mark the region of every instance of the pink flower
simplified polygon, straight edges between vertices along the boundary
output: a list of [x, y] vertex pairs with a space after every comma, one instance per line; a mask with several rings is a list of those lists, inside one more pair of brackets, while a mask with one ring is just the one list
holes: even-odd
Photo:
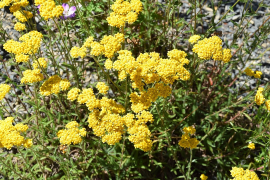
[[73, 6], [69, 8], [69, 5], [64, 3], [63, 2], [62, 6], [64, 9], [63, 16], [59, 17], [62, 19], [72, 18], [75, 17], [76, 13], [75, 15], [76, 8], [77, 7]]

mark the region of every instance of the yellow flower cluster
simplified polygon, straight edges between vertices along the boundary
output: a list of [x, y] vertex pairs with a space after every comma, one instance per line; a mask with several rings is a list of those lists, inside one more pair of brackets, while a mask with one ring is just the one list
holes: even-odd
[[14, 146], [18, 146], [17, 147], [22, 145], [27, 148], [31, 147], [32, 145], [32, 139], [26, 139], [22, 136], [19, 134], [22, 132], [27, 132], [25, 131], [29, 128], [28, 127], [27, 125], [20, 124], [22, 123], [16, 124], [14, 127], [13, 124], [14, 118], [12, 117], [8, 117], [4, 120], [0, 120], [0, 148], [5, 148], [10, 149]]
[[47, 68], [47, 60], [46, 62], [45, 58], [38, 58], [38, 60], [34, 61], [33, 65], [34, 69], [38, 69], [39, 67], [46, 68]]
[[22, 31], [26, 29], [26, 28], [25, 24], [18, 22], [14, 25], [14, 29], [18, 31]]
[[[124, 113], [125, 111], [123, 106], [119, 104], [117, 104], [114, 100], [104, 97], [100, 100], [96, 99], [94, 95], [90, 95], [93, 93], [89, 93], [90, 98], [86, 103], [86, 105], [90, 111], [92, 111], [89, 115], [88, 120], [89, 126], [93, 131], [96, 136], [102, 137], [102, 142], [110, 145], [114, 145], [114, 144], [119, 142], [122, 138], [122, 134], [124, 133], [124, 122], [122, 118], [119, 114]], [[79, 102], [79, 99], [80, 95], [79, 95], [78, 100]]]
[[80, 48], [75, 46], [71, 48], [70, 53], [71, 57], [76, 58], [80, 57], [83, 58], [86, 56], [87, 50], [86, 48], [82, 47]]
[[43, 74], [42, 74], [40, 69], [36, 69], [32, 70], [27, 70], [23, 72], [23, 78], [21, 79], [21, 83], [33, 83], [42, 81], [44, 78]]
[[16, 54], [15, 56], [16, 62], [20, 63], [21, 62], [28, 62], [29, 60], [29, 55], [21, 54]]
[[192, 44], [198, 43], [197, 42], [201, 37], [198, 35], [194, 35], [190, 37], [188, 41]]
[[252, 150], [256, 149], [255, 148], [255, 144], [250, 142], [248, 146], [248, 148], [250, 148]]
[[68, 92], [67, 97], [67, 99], [71, 101], [72, 101], [76, 100], [80, 91], [81, 90], [77, 88], [73, 88]]
[[232, 176], [235, 178], [231, 180], [259, 180], [259, 179], [256, 173], [247, 169], [248, 170], [245, 170], [242, 168], [233, 167], [231, 171], [230, 171]]
[[260, 87], [259, 87], [257, 92], [255, 96], [255, 101], [257, 105], [260, 105], [264, 103], [265, 99], [263, 96], [262, 91], [263, 93], [264, 88]]
[[70, 82], [66, 79], [61, 79], [58, 75], [54, 75], [50, 77], [49, 78], [49, 79], [44, 82], [40, 88], [40, 94], [45, 95], [43, 96], [48, 96], [54, 93], [54, 94], [58, 94], [61, 90], [67, 90], [70, 86]]
[[209, 177], [203, 174], [202, 173], [200, 177], [201, 179], [202, 180], [207, 180], [208, 178]]
[[142, 4], [140, 0], [131, 0], [130, 2], [121, 0], [116, 0], [114, 4], [113, 4], [111, 8], [113, 11], [107, 19], [108, 22], [110, 26], [114, 26], [119, 28], [124, 26], [125, 24], [125, 22], [128, 22], [130, 24], [131, 24], [137, 20], [138, 16], [138, 15], [142, 10], [143, 9]]
[[130, 51], [124, 50], [119, 51], [118, 60], [113, 63], [113, 68], [119, 71], [118, 76], [120, 80], [124, 80], [129, 73], [130, 79], [133, 81], [132, 86], [134, 89], [137, 88], [142, 92], [144, 84], [150, 84], [156, 82], [162, 81], [166, 84], [173, 84], [174, 81], [179, 79], [186, 80], [190, 79], [190, 74], [183, 66], [189, 63], [189, 60], [185, 58], [187, 54], [182, 51], [174, 49], [174, 50], [168, 52], [169, 59], [164, 59], [160, 58], [159, 54], [154, 52], [150, 53], [151, 54], [145, 53], [139, 55], [135, 61], [135, 59]]
[[191, 125], [190, 127], [186, 127], [182, 130], [185, 132], [182, 136], [181, 139], [178, 144], [180, 144], [178, 145], [184, 148], [189, 148], [191, 149], [196, 148], [199, 143], [199, 141], [195, 138], [190, 138], [189, 134], [192, 135], [196, 132], [195, 127], [194, 129]]
[[36, 5], [40, 5], [39, 12], [40, 10], [40, 16], [44, 18], [46, 20], [47, 20], [54, 17], [59, 17], [63, 15], [64, 8], [60, 5], [56, 5], [54, 0], [45, 0], [47, 1], [41, 0], [35, 0], [35, 3]]
[[109, 89], [109, 87], [103, 82], [98, 82], [96, 86], [99, 91], [99, 93], [104, 94], [106, 94]]
[[60, 137], [60, 143], [63, 145], [70, 145], [72, 142], [75, 146], [75, 144], [79, 144], [82, 140], [83, 139], [81, 138], [86, 136], [86, 132], [85, 128], [79, 129], [79, 124], [75, 121], [71, 121], [73, 122], [69, 122], [66, 126], [65, 125], [66, 129], [58, 131], [57, 136], [59, 139]]
[[204, 38], [204, 39], [197, 42], [195, 40], [197, 39], [192, 36], [193, 37], [189, 40], [192, 41], [194, 43], [196, 43], [193, 48], [193, 52], [197, 53], [199, 57], [200, 58], [204, 60], [208, 60], [212, 58], [212, 59], [222, 61], [225, 63], [229, 62], [232, 56], [231, 54], [231, 50], [229, 49], [222, 49], [222, 40], [217, 36], [213, 36], [209, 38]]
[[83, 58], [85, 57], [87, 53], [87, 49], [89, 48], [91, 49], [90, 54], [94, 56], [98, 56], [103, 54], [108, 58], [112, 58], [115, 53], [121, 49], [121, 43], [124, 42], [124, 35], [120, 33], [118, 33], [113, 36], [109, 35], [110, 36], [104, 36], [100, 42], [101, 43], [94, 41], [94, 37], [88, 37], [82, 47], [72, 47], [71, 52], [70, 50], [71, 57], [76, 58], [80, 57]]
[[35, 54], [38, 50], [40, 48], [42, 37], [43, 39], [43, 35], [37, 31], [32, 31], [30, 32], [25, 34], [18, 39], [22, 42], [20, 42], [12, 40], [8, 40], [3, 46], [6, 51], [10, 53], [14, 53], [15, 55], [16, 62], [26, 62], [29, 60], [29, 56], [27, 55]]
[[11, 87], [9, 85], [5, 84], [0, 84], [0, 101], [3, 100], [3, 99], [8, 92], [9, 92]]
[[244, 71], [247, 75], [251, 77], [254, 76], [256, 78], [261, 78], [262, 72], [260, 71], [256, 71], [254, 74], [254, 71], [249, 68], [246, 68]]
[[148, 109], [151, 105], [152, 102], [155, 102], [158, 97], [164, 97], [164, 98], [168, 97], [171, 93], [171, 89], [170, 87], [165, 85], [162, 83], [156, 83], [154, 87], [150, 88], [146, 91], [142, 91], [140, 94], [140, 95], [136, 92], [130, 94], [130, 102], [132, 102], [131, 108], [133, 112], [138, 113], [141, 111]]
[[118, 33], [113, 36], [109, 35], [110, 36], [104, 36], [102, 40], [100, 42], [101, 46], [102, 44], [104, 48], [104, 53], [105, 57], [110, 58], [112, 58], [114, 54], [115, 53], [121, 49], [121, 43], [125, 41], [124, 36], [124, 34]]
[[29, 11], [22, 10], [24, 11], [20, 12], [22, 11], [17, 11], [12, 14], [21, 22], [26, 22], [28, 18], [29, 19], [33, 17], [33, 14]]
[[97, 136], [102, 138], [102, 142], [111, 145], [113, 145], [121, 140], [125, 129], [125, 124], [128, 128], [129, 135], [129, 140], [134, 144], [135, 148], [139, 148], [145, 151], [150, 151], [152, 146], [152, 142], [150, 139], [151, 133], [148, 128], [146, 124], [148, 122], [153, 122], [153, 117], [151, 113], [147, 111], [142, 111], [136, 115], [137, 121], [134, 115], [130, 113], [122, 117], [119, 115], [125, 113], [124, 107], [112, 99], [108, 99], [107, 97], [102, 97], [102, 99], [98, 99], [96, 98], [92, 88], [84, 89], [79, 95], [80, 89], [76, 88], [72, 88], [68, 93], [68, 99], [72, 101], [76, 100], [81, 104], [85, 104], [90, 112], [88, 119], [89, 127], [92, 128], [94, 134]]
[[10, 8], [9, 8], [12, 13], [17, 11], [21, 9], [21, 7], [25, 7], [30, 3], [26, 0], [13, 0], [13, 2]]
[[1, 0], [0, 3], [0, 8], [4, 8], [5, 6], [9, 6], [12, 1], [13, 0]]
[[151, 139], [150, 140], [151, 134], [151, 133], [146, 124], [148, 122], [153, 122], [153, 116], [150, 112], [146, 111], [143, 111], [136, 115], [137, 120], [134, 119], [134, 115], [132, 114], [127, 114], [127, 115], [123, 117], [126, 125], [128, 128], [128, 133], [130, 134], [129, 139], [134, 145], [135, 148], [138, 148], [146, 152], [150, 151], [153, 143]]

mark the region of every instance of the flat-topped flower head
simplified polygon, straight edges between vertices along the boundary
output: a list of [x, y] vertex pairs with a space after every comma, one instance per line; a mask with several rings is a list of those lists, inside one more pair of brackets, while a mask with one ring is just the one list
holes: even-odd
[[0, 84], [0, 102], [10, 90], [10, 86], [6, 84]]
[[62, 4], [63, 9], [64, 7], [63, 16], [59, 17], [64, 20], [64, 19], [71, 18], [75, 17], [76, 13], [75, 15], [76, 9], [76, 7], [74, 6], [69, 7], [69, 5], [65, 3]]
[[242, 168], [233, 167], [231, 171], [230, 171], [232, 176], [235, 178], [231, 180], [259, 180], [259, 179], [256, 173], [247, 169], [248, 170], [245, 170]]

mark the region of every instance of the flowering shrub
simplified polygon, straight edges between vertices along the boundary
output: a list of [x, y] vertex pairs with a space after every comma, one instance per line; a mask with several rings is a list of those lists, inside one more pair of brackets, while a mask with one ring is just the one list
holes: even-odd
[[[221, 37], [211, 33], [219, 26], [213, 21], [204, 33], [197, 32], [196, 27], [203, 24], [203, 14], [196, 13], [196, 8], [203, 6], [202, 2], [190, 2], [193, 19], [190, 23], [180, 19], [175, 12], [181, 5], [180, 1], [172, 0], [165, 5], [151, 0], [98, 0], [94, 1], [64, 0], [36, 0], [32, 3], [25, 0], [1, 0], [0, 8], [8, 7], [15, 17], [14, 29], [21, 35], [18, 39], [13, 39], [1, 26], [0, 41], [10, 58], [0, 56], [1, 74], [6, 81], [0, 84], [0, 145], [2, 158], [0, 160], [0, 175], [12, 179], [187, 179], [222, 179], [232, 177], [236, 179], [259, 179], [259, 175], [268, 179], [270, 175], [268, 171], [269, 159], [269, 112], [270, 108], [269, 87], [262, 79], [263, 73], [251, 66], [241, 69], [235, 78], [230, 74], [232, 69], [238, 68], [243, 56], [241, 51], [247, 50], [250, 44], [247, 39], [244, 48], [235, 42], [238, 37], [230, 44]], [[250, 87], [238, 88], [235, 84], [239, 76], [256, 81], [257, 85], [255, 89]], [[261, 32], [256, 35], [257, 43], [261, 43], [266, 35], [269, 24], [265, 21], [257, 30]], [[184, 39], [178, 34], [185, 34], [188, 38]]]

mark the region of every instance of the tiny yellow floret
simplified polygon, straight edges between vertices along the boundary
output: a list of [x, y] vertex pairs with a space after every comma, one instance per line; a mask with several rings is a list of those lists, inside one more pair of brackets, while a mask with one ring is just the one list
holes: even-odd
[[209, 177], [203, 174], [202, 173], [200, 177], [201, 179], [202, 180], [207, 180], [208, 178]]
[[250, 142], [248, 146], [248, 148], [250, 148], [252, 150], [256, 149], [255, 148], [255, 144]]

